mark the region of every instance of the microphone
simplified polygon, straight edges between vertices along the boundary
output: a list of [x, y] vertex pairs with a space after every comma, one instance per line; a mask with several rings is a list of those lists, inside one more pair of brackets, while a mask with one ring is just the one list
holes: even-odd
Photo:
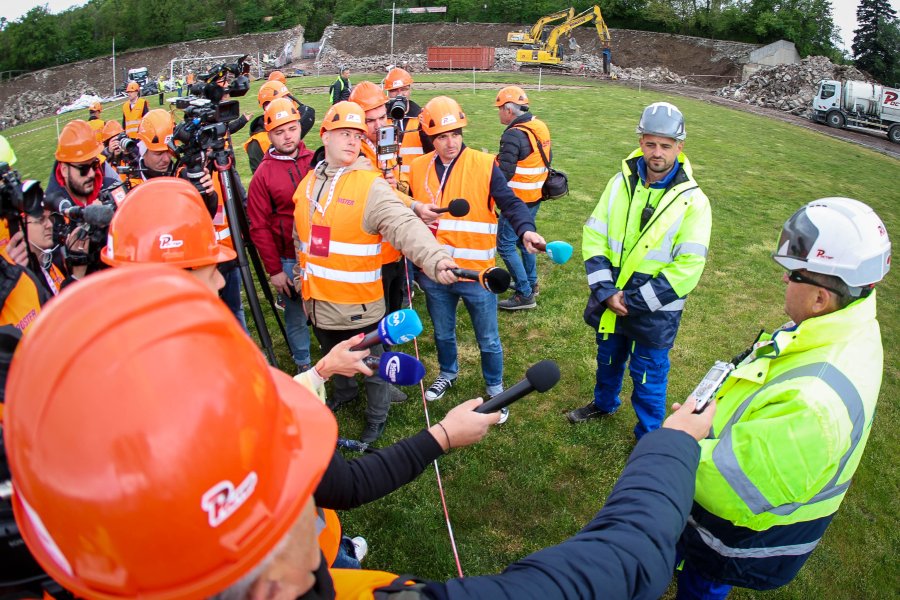
[[407, 354], [398, 352], [386, 352], [379, 356], [367, 356], [362, 361], [371, 369], [377, 372], [379, 377], [386, 381], [395, 385], [406, 386], [418, 384], [425, 377], [426, 371], [425, 366], [417, 359]]
[[383, 343], [390, 345], [405, 343], [417, 337], [422, 331], [423, 327], [420, 318], [413, 309], [402, 309], [386, 315], [379, 323], [376, 329], [366, 335], [360, 343], [349, 349], [355, 351], [368, 348], [376, 344]]
[[491, 267], [482, 271], [477, 271], [457, 268], [451, 269], [451, 272], [459, 278], [476, 281], [483, 287], [494, 294], [499, 294], [508, 290], [511, 282], [511, 277], [509, 273], [503, 269], [498, 267]]
[[90, 225], [98, 227], [105, 227], [109, 225], [114, 214], [115, 210], [113, 207], [100, 204], [91, 204], [84, 207], [74, 206], [68, 206], [68, 201], [60, 202], [60, 208], [59, 212], [67, 218], [73, 221], [82, 221]]
[[546, 252], [552, 261], [557, 264], [565, 264], [571, 257], [573, 253], [573, 247], [565, 241], [553, 241], [546, 244], [536, 244], [535, 247], [542, 252]]
[[560, 371], [556, 362], [548, 359], [539, 362], [532, 366], [526, 371], [525, 378], [476, 408], [474, 412], [485, 413], [490, 413], [498, 411], [535, 390], [542, 394], [551, 388], [560, 380]]
[[458, 198], [450, 201], [447, 207], [434, 209], [433, 212], [438, 213], [448, 213], [454, 217], [461, 217], [467, 215], [470, 210], [470, 206], [467, 200], [462, 198]]

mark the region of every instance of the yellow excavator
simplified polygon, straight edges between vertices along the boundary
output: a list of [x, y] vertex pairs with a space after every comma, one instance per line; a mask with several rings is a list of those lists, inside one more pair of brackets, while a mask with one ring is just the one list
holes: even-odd
[[582, 25], [593, 23], [595, 27], [602, 46], [603, 67], [604, 73], [609, 74], [609, 66], [611, 61], [610, 40], [611, 40], [609, 30], [604, 20], [599, 5], [595, 6], [577, 15], [554, 27], [544, 40], [525, 45], [517, 51], [516, 59], [521, 65], [530, 66], [564, 67], [563, 60], [563, 50], [559, 42], [559, 38], [564, 35], [570, 35], [572, 30]]
[[509, 32], [507, 38], [507, 42], [514, 45], [533, 44], [539, 43], [546, 38], [545, 29], [551, 23], [563, 20], [571, 20], [575, 15], [574, 8], [570, 8], [553, 13], [542, 17], [533, 25], [529, 31], [519, 31]]

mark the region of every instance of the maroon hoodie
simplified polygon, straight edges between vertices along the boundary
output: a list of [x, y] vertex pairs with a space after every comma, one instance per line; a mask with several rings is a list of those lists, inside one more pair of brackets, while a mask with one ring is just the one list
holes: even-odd
[[310, 169], [313, 153], [300, 141], [297, 158], [280, 155], [272, 148], [267, 152], [251, 179], [248, 195], [247, 210], [250, 223], [250, 236], [258, 251], [268, 274], [273, 275], [282, 272], [280, 257], [296, 259], [293, 242], [294, 214], [293, 194], [300, 182]]

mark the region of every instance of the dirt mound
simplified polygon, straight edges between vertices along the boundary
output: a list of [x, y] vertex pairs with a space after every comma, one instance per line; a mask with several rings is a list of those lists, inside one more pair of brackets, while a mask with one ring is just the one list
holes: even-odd
[[781, 110], [796, 115], [806, 115], [817, 90], [818, 82], [823, 79], [847, 80], [845, 79], [872, 81], [869, 77], [854, 67], [834, 64], [824, 56], [812, 56], [804, 59], [798, 64], [776, 66], [758, 71], [745, 82], [719, 89], [715, 95], [754, 105]]

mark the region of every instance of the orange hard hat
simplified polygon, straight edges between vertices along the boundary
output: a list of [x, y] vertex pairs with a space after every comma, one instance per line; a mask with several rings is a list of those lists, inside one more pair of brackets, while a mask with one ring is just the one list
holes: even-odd
[[120, 122], [116, 120], [109, 120], [105, 122], [101, 132], [101, 142], [104, 142], [124, 131]]
[[260, 87], [257, 97], [260, 108], [265, 109], [265, 104], [274, 100], [277, 98], [281, 98], [289, 95], [290, 91], [284, 83], [277, 81], [268, 81]]
[[451, 98], [444, 96], [438, 96], [429, 101], [421, 111], [419, 118], [422, 128], [427, 135], [434, 136], [467, 126], [467, 119], [459, 104]]
[[300, 114], [295, 103], [291, 100], [287, 98], [278, 98], [269, 103], [264, 114], [264, 128], [268, 132], [284, 124], [294, 121], [299, 121]]
[[66, 124], [60, 133], [55, 156], [57, 161], [65, 163], [81, 163], [91, 160], [99, 155], [103, 149], [102, 144], [97, 140], [94, 129], [85, 121], [76, 119]]
[[528, 105], [529, 103], [528, 98], [524, 90], [517, 86], [508, 86], [500, 90], [495, 101], [495, 106], [499, 107], [509, 102], [520, 105]]
[[383, 83], [384, 90], [388, 91], [404, 87], [410, 86], [413, 82], [411, 75], [405, 70], [401, 68], [393, 68], [388, 73]]
[[268, 75], [267, 81], [277, 81], [283, 84], [286, 84], [286, 77], [283, 72], [279, 70], [276, 70]]
[[136, 81], [132, 81], [127, 84], [126, 88], [126, 92], [130, 92], [135, 91], [140, 92], [140, 86]]
[[331, 106], [325, 115], [320, 130], [320, 135], [331, 130], [345, 128], [356, 129], [366, 133], [368, 132], [365, 122], [365, 114], [362, 108], [356, 103], [347, 101], [341, 101]]
[[89, 111], [92, 112], [102, 112], [102, 105], [98, 100], [97, 102], [93, 102], [89, 107]]
[[201, 283], [182, 271], [157, 265], [144, 265], [126, 269], [110, 269], [91, 276], [48, 305], [17, 349], [10, 371], [4, 416], [4, 434], [13, 484], [12, 504], [18, 527], [31, 553], [52, 578], [77, 597], [101, 599], [145, 598], [154, 600], [209, 597], [231, 585], [258, 565], [286, 535], [307, 503], [335, 451], [337, 424], [331, 412], [313, 393], [270, 366], [226, 306]]
[[109, 225], [108, 241], [100, 256], [104, 263], [114, 266], [120, 266], [138, 263], [163, 263], [182, 268], [189, 268], [220, 263], [236, 258], [235, 251], [218, 242], [213, 221], [201, 195], [191, 183], [184, 179], [172, 177], [158, 177], [149, 180], [128, 193]]
[[355, 86], [351, 92], [349, 97], [349, 101], [356, 103], [365, 111], [369, 111], [386, 104], [387, 100], [383, 90], [377, 85], [369, 81], [362, 81]]
[[174, 121], [171, 114], [167, 111], [163, 109], [153, 109], [146, 114], [142, 119], [138, 129], [138, 137], [146, 146], [147, 150], [159, 152], [169, 150], [168, 143], [172, 138], [174, 131]]

